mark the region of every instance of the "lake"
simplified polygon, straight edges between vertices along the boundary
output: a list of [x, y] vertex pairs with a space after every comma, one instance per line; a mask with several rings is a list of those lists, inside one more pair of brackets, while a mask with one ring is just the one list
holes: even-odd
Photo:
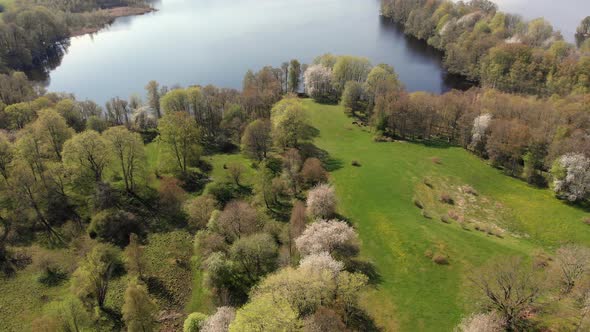
[[[405, 35], [397, 26], [379, 16], [380, 0], [163, 0], [153, 5], [159, 11], [142, 16], [119, 18], [112, 25], [96, 34], [72, 38], [71, 43], [59, 66], [51, 71], [46, 82], [49, 91], [62, 91], [74, 93], [79, 100], [92, 99], [101, 104], [115, 96], [126, 98], [133, 94], [144, 94], [143, 88], [148, 81], [155, 80], [164, 85], [214, 84], [221, 87], [240, 88], [244, 73], [249, 69], [257, 70], [266, 65], [279, 66], [283, 62], [295, 58], [307, 64], [316, 56], [326, 53], [355, 55], [368, 57], [374, 64], [385, 63], [393, 65], [409, 91], [423, 90], [438, 93], [465, 86], [462, 80], [446, 74], [441, 67], [441, 54], [423, 43]], [[512, 10], [525, 0], [500, 1], [501, 9]], [[533, 3], [547, 2], [551, 0], [540, 0]]]

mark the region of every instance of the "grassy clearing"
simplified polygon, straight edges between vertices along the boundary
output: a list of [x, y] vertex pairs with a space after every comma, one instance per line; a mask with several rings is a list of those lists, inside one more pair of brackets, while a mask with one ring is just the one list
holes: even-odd
[[[184, 315], [183, 310], [191, 295], [193, 272], [191, 268], [190, 259], [192, 251], [192, 237], [189, 233], [182, 231], [176, 231], [167, 233], [158, 233], [149, 235], [145, 249], [146, 269], [145, 273], [149, 290], [156, 300], [161, 310], [166, 310], [172, 313], [180, 313], [180, 316], [171, 315], [172, 318], [164, 322], [162, 326], [176, 330], [183, 321]], [[63, 299], [70, 294], [70, 283], [69, 279], [56, 286], [51, 287], [45, 286], [37, 281], [38, 274], [33, 264], [20, 271], [13, 277], [0, 280], [0, 331], [30, 331], [32, 318], [41, 316], [45, 305], [51, 302]], [[41, 252], [50, 253], [65, 270], [71, 274], [82, 257], [72, 249], [47, 249], [34, 246], [25, 249], [32, 257], [34, 263]], [[124, 301], [123, 297], [128, 281], [128, 276], [124, 275], [110, 280], [105, 306], [115, 311], [120, 311]]]
[[[362, 246], [362, 255], [376, 264], [382, 279], [376, 290], [368, 292], [362, 302], [379, 323], [389, 330], [398, 329], [404, 331], [450, 331], [464, 314], [470, 311], [470, 301], [465, 290], [465, 276], [469, 271], [495, 256], [512, 255], [529, 255], [532, 251], [541, 247], [550, 250], [567, 241], [590, 244], [590, 228], [581, 222], [584, 212], [555, 199], [549, 190], [535, 189], [520, 181], [506, 176], [460, 148], [399, 142], [391, 143], [375, 143], [368, 129], [353, 125], [340, 106], [319, 105], [310, 100], [305, 100], [313, 124], [320, 132], [314, 143], [342, 166], [332, 172], [332, 182], [336, 185], [342, 214], [350, 218], [359, 230]], [[435, 179], [448, 179], [449, 183], [470, 185], [484, 198], [502, 205], [502, 226], [512, 232], [527, 235], [521, 238], [510, 236], [499, 238], [482, 232], [465, 230], [456, 224], [446, 224], [438, 220], [425, 218], [413, 202], [417, 187], [426, 176]], [[449, 257], [449, 265], [436, 265], [425, 253], [433, 250], [442, 250]], [[354, 159], [363, 166], [355, 168], [350, 164]], [[437, 157], [441, 163], [432, 162], [433, 157]]]
[[[210, 181], [202, 192], [206, 193], [210, 187], [216, 183], [230, 181], [225, 166], [232, 164], [241, 164], [244, 168], [244, 172], [241, 185], [245, 186], [252, 187], [254, 183], [257, 172], [252, 166], [252, 161], [247, 159], [242, 154], [218, 154], [214, 155], [204, 156], [201, 159], [210, 164], [212, 168], [209, 174]], [[192, 291], [185, 304], [185, 313], [197, 312], [210, 313], [214, 312], [215, 306], [210, 293], [203, 284], [204, 275], [197, 265], [198, 259], [193, 256], [191, 265], [192, 273], [192, 287], [189, 287]], [[160, 181], [154, 176], [156, 168], [165, 169], [165, 155], [157, 142], [153, 142], [146, 146], [146, 152], [148, 167], [148, 177], [150, 185], [157, 187]], [[200, 193], [193, 193], [192, 196], [196, 196]]]
[[[10, 278], [0, 279], [0, 331], [29, 331], [32, 318], [39, 317], [43, 311], [43, 306], [47, 303], [52, 301], [61, 299], [69, 290], [69, 283], [65, 282], [55, 287], [47, 287], [37, 281], [37, 274], [33, 265], [30, 265], [23, 270], [18, 271], [16, 275]], [[64, 250], [54, 250], [55, 256], [59, 258], [60, 265], [67, 266], [74, 258], [70, 251]], [[34, 261], [38, 254], [48, 250], [33, 246], [26, 249]]]

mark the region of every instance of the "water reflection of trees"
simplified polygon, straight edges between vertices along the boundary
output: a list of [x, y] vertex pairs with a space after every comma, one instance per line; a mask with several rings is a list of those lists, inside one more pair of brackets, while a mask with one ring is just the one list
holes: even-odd
[[[424, 41], [404, 33], [404, 28], [401, 24], [397, 23], [386, 17], [380, 16], [379, 21], [380, 29], [386, 33], [394, 37], [394, 39], [403, 41], [404, 45], [404, 49], [412, 59], [414, 61], [429, 64], [433, 63], [442, 68], [443, 64], [444, 53], [430, 46]], [[451, 74], [443, 70], [441, 77], [441, 91], [446, 92], [453, 89], [462, 90], [466, 90], [474, 86], [474, 83], [469, 81], [463, 76]]]
[[67, 52], [68, 48], [70, 45], [70, 41], [71, 40], [67, 39], [63, 41], [54, 45], [54, 47], [50, 48], [47, 53], [47, 57], [41, 62], [37, 64], [31, 68], [25, 71], [28, 77], [32, 80], [40, 84], [45, 87], [49, 86], [50, 82], [50, 72], [60, 66], [64, 56]]

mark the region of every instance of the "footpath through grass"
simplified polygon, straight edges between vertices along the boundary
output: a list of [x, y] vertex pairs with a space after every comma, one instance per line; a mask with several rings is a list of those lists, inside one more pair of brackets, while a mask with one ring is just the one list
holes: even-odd
[[[507, 176], [460, 148], [450, 147], [433, 147], [408, 142], [376, 143], [369, 129], [352, 124], [353, 120], [345, 115], [341, 106], [320, 105], [310, 100], [305, 100], [313, 126], [320, 131], [314, 142], [318, 147], [328, 152], [342, 167], [331, 172], [331, 181], [336, 185], [341, 213], [350, 219], [358, 229], [362, 243], [361, 254], [374, 263], [381, 277], [381, 281], [374, 290], [368, 292], [363, 300], [364, 306], [386, 330], [417, 331], [451, 331], [463, 316], [473, 309], [466, 289], [468, 273], [493, 257], [513, 255], [529, 255], [536, 249], [552, 250], [561, 244], [569, 241], [590, 244], [590, 227], [581, 222], [586, 212], [567, 205], [554, 198], [550, 191], [532, 188], [525, 183]], [[488, 197], [499, 204], [488, 209], [502, 209], [502, 215], [509, 215], [502, 226], [520, 237], [508, 236], [501, 238], [472, 230], [464, 230], [456, 223], [446, 224], [434, 219], [426, 219], [414, 204], [415, 188], [422, 184], [425, 177], [437, 179], [451, 179], [454, 183], [473, 186], [482, 196]], [[449, 265], [438, 265], [425, 255], [426, 251], [442, 252], [449, 257]], [[354, 159], [362, 165], [356, 168], [350, 164]], [[433, 157], [439, 157], [440, 163], [431, 162]]]

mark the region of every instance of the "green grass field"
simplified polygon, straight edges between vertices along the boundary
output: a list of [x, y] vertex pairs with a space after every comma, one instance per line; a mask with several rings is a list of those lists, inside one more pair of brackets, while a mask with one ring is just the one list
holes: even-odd
[[[376, 265], [382, 281], [362, 299], [364, 306], [386, 330], [417, 331], [451, 331], [461, 318], [472, 309], [466, 289], [466, 275], [475, 267], [496, 256], [529, 255], [536, 249], [553, 250], [556, 246], [569, 241], [590, 244], [590, 228], [580, 221], [588, 213], [567, 205], [554, 198], [549, 190], [534, 189], [523, 182], [504, 175], [461, 148], [449, 147], [432, 147], [408, 142], [374, 143], [369, 128], [353, 125], [340, 106], [319, 105], [310, 100], [305, 100], [313, 126], [320, 131], [314, 142], [320, 148], [327, 151], [332, 159], [339, 161], [342, 167], [331, 173], [331, 181], [336, 185], [341, 213], [352, 221], [358, 229], [362, 243], [361, 254]], [[507, 235], [501, 238], [473, 230], [465, 230], [456, 223], [445, 224], [435, 218], [425, 219], [413, 202], [425, 177], [446, 181], [453, 185], [470, 185], [493, 206], [481, 207], [482, 211], [497, 212], [502, 215], [502, 228], [518, 236]], [[429, 251], [443, 251], [449, 258], [450, 265], [437, 265], [424, 254]], [[361, 162], [361, 167], [350, 166], [353, 159]], [[440, 164], [432, 162], [433, 157], [440, 158]]]
[[[0, 7], [1, 5], [4, 9], [4, 11], [6, 11], [11, 8], [15, 4], [15, 0], [0, 0]], [[0, 14], [0, 18], [1, 18], [3, 14], [1, 11]]]

